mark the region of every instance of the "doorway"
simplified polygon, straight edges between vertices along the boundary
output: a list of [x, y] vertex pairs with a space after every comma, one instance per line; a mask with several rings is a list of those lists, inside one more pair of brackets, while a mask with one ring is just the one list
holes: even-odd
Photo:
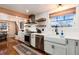
[[8, 37], [15, 37], [16, 30], [15, 25], [16, 25], [15, 22], [11, 21], [9, 21], [8, 24], [8, 32], [7, 33]]

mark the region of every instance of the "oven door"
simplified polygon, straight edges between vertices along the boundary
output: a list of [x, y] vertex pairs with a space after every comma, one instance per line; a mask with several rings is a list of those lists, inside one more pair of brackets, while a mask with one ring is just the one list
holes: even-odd
[[25, 43], [28, 45], [30, 45], [31, 37], [30, 35], [25, 35]]

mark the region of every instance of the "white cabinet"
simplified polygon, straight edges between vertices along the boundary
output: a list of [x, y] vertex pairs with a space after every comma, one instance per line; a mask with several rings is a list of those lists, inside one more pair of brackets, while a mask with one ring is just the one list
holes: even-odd
[[67, 39], [68, 42], [67, 47], [67, 55], [79, 55], [79, 40]]
[[76, 48], [76, 55], [79, 55], [79, 41], [77, 39], [75, 42], [76, 46], [75, 44]]
[[49, 53], [50, 54], [54, 54], [54, 48], [53, 44], [47, 41], [44, 41], [44, 48], [45, 52]]
[[67, 55], [75, 55], [75, 40], [69, 39], [67, 39]]
[[44, 43], [44, 51], [50, 54], [57, 55], [79, 55], [79, 40], [73, 39], [66, 39], [65, 44], [58, 43], [58, 41], [54, 41], [54, 39], [49, 39], [51, 38], [47, 39], [49, 38], [45, 38]]
[[35, 46], [35, 34], [31, 34], [31, 44], [34, 48]]
[[67, 50], [67, 54], [70, 55], [79, 55], [79, 40], [76, 40], [68, 39]]
[[44, 48], [45, 52], [50, 53], [48, 54], [60, 55], [66, 55], [66, 46], [64, 45], [53, 43], [45, 40], [44, 43]]
[[19, 30], [18, 35], [19, 39], [17, 39], [23, 42], [24, 42], [24, 32], [20, 31]]
[[57, 55], [66, 55], [66, 46], [65, 45], [55, 44], [54, 45], [54, 54]]

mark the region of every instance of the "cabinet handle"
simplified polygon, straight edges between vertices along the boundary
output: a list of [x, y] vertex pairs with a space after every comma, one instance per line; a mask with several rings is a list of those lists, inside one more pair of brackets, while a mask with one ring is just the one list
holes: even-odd
[[78, 42], [76, 42], [76, 46], [78, 46]]
[[54, 45], [52, 45], [52, 48], [54, 48]]

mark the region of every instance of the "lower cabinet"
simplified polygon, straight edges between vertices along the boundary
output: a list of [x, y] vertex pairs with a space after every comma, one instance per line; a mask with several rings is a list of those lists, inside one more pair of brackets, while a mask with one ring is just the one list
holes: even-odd
[[64, 45], [53, 43], [45, 40], [44, 43], [44, 49], [47, 53], [55, 55], [66, 55], [66, 46]]
[[47, 41], [44, 41], [44, 48], [45, 52], [49, 53], [50, 54], [54, 54], [54, 48], [53, 44]]
[[44, 48], [45, 52], [50, 53], [48, 54], [59, 55], [79, 55], [79, 40], [71, 39], [66, 39], [66, 45], [64, 45], [52, 42], [45, 40], [44, 41]]
[[55, 50], [54, 48], [54, 54], [57, 55], [66, 55], [66, 46], [65, 45], [55, 44], [54, 43], [55, 47], [54, 46]]
[[76, 50], [76, 55], [79, 55], [79, 41], [77, 39], [75, 42], [76, 44], [76, 48], [75, 46]]
[[75, 55], [75, 50], [76, 52], [75, 47], [75, 40], [69, 39], [67, 39], [67, 46], [66, 44], [67, 48], [67, 55]]
[[66, 39], [67, 41], [67, 46], [66, 44], [67, 50], [67, 55], [79, 55], [79, 40], [70, 39]]
[[17, 39], [23, 42], [24, 42], [24, 32], [20, 31], [19, 30], [18, 35], [19, 39]]

